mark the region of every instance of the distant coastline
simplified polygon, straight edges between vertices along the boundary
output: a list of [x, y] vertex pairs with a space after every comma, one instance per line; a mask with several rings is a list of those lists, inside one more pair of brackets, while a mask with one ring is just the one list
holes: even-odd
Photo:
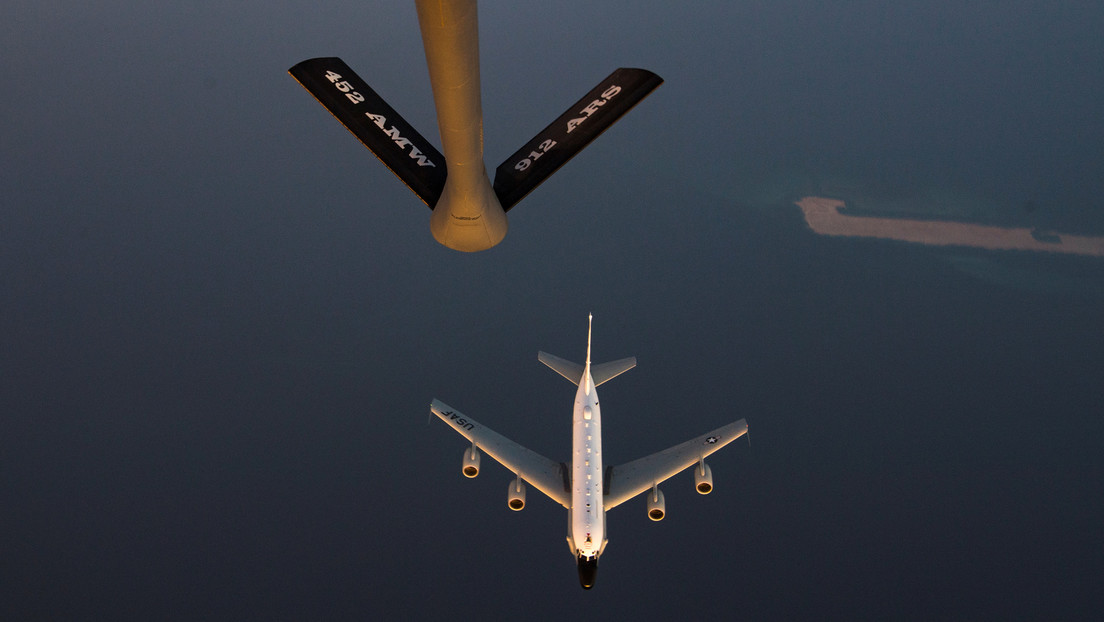
[[807, 225], [819, 235], [880, 238], [940, 246], [959, 246], [997, 250], [1022, 250], [1104, 257], [1104, 237], [1083, 236], [1022, 228], [1010, 228], [940, 220], [926, 220], [848, 215], [839, 212], [846, 202], [836, 199], [808, 195], [795, 203], [803, 212]]

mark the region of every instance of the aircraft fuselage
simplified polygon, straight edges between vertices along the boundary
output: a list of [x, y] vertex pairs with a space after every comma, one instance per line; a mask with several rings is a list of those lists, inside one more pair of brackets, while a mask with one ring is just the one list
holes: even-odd
[[601, 552], [606, 542], [605, 529], [605, 511], [603, 503], [603, 466], [601, 436], [601, 417], [598, 399], [588, 360], [576, 394], [573, 415], [573, 453], [571, 471], [572, 491], [568, 540], [576, 557], [582, 559], [596, 558]]
[[485, 167], [483, 148], [483, 118], [481, 106], [477, 7], [475, 0], [417, 0], [416, 4], [437, 115], [442, 147], [448, 173], [441, 196], [433, 210], [430, 223], [431, 231], [437, 241], [450, 248], [469, 252], [487, 249], [499, 243], [507, 233], [507, 217], [495, 193]]

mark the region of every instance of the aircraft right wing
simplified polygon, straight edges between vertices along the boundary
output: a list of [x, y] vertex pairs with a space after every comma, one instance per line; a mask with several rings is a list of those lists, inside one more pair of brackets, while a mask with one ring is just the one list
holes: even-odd
[[741, 419], [676, 446], [622, 465], [612, 467], [603, 506], [608, 510], [653, 487], [691, 466], [747, 433], [746, 420]]
[[481, 450], [552, 499], [566, 508], [570, 508], [570, 498], [566, 467], [520, 445], [480, 424], [438, 400], [434, 399], [431, 404], [431, 411], [460, 434], [472, 442]]

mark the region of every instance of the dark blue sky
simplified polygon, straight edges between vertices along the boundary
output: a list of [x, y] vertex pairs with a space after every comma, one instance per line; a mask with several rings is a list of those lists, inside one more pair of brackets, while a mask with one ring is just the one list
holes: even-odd
[[[428, 234], [429, 211], [285, 73], [293, 63], [315, 56], [339, 55], [434, 143], [437, 133], [414, 6], [404, 3], [226, 2], [195, 7], [17, 1], [4, 11], [0, 149], [0, 613], [4, 619], [428, 619], [462, 616], [802, 619], [1094, 619], [1104, 607], [1104, 427], [1100, 415], [1104, 338], [1104, 262], [1093, 258], [949, 248], [813, 235], [792, 200], [841, 186], [862, 197], [900, 197], [984, 221], [1104, 236], [1104, 42], [1104, 8], [1092, 2], [592, 3], [480, 7], [487, 164], [494, 167], [618, 65], [651, 68], [667, 83], [510, 213], [511, 232], [499, 247], [472, 256], [443, 249]], [[578, 360], [593, 310], [595, 361], [637, 355], [639, 367], [602, 387], [606, 457], [621, 463], [746, 416], [753, 445], [735, 444], [711, 460], [717, 490], [700, 498], [686, 474], [665, 485], [668, 519], [653, 525], [636, 499], [608, 514], [609, 542], [595, 591], [579, 590], [560, 507], [534, 494], [520, 515], [505, 508], [508, 472], [491, 465], [473, 482], [459, 474], [464, 441], [426, 416], [435, 396], [552, 459], [567, 457], [572, 387], [535, 360], [539, 349]]]

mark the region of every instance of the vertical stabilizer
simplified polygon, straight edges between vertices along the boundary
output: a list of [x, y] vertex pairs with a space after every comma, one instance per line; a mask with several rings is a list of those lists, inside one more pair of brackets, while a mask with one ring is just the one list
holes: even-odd
[[585, 363], [586, 366], [589, 367], [591, 362], [591, 335], [592, 323], [593, 315], [588, 313], [588, 330], [587, 347], [587, 351]]
[[583, 375], [584, 385], [584, 390], [587, 395], [590, 395], [594, 388], [594, 382], [592, 377], [590, 368], [591, 362], [591, 332], [593, 315], [588, 313], [588, 326], [587, 351]]

